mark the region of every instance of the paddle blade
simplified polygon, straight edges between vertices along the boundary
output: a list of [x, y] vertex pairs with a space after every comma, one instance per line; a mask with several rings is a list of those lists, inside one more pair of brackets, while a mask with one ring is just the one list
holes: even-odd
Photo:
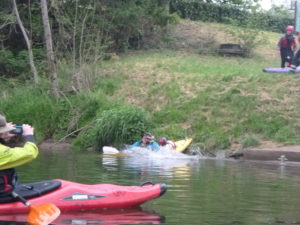
[[32, 225], [45, 225], [49, 224], [55, 220], [60, 214], [60, 211], [58, 207], [51, 203], [46, 203], [41, 205], [35, 206], [30, 206], [29, 205], [30, 209], [27, 219], [27, 222]]

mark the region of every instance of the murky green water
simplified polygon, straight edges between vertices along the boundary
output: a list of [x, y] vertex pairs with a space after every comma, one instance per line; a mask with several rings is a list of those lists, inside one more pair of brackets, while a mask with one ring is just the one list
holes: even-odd
[[169, 188], [165, 195], [138, 208], [122, 210], [111, 210], [104, 212], [85, 212], [78, 214], [69, 214], [62, 217], [59, 224], [172, 224], [176, 225], [189, 224], [233, 225], [288, 224], [300, 224], [300, 166], [294, 164], [281, 165], [277, 163], [272, 163], [237, 161], [233, 161], [221, 159], [203, 159], [174, 157], [167, 155], [157, 157], [152, 155], [134, 157], [130, 156], [124, 157], [114, 157], [104, 156], [94, 153], [46, 152], [42, 151], [37, 160], [30, 164], [19, 168], [19, 176], [22, 183], [48, 179], [59, 178], [77, 182], [93, 184], [98, 183], [110, 183], [124, 185], [136, 185], [148, 180], [157, 183], [167, 183]]

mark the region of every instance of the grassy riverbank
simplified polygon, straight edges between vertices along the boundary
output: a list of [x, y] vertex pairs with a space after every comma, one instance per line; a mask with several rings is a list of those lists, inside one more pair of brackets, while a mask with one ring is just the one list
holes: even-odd
[[203, 143], [203, 148], [227, 148], [234, 143], [239, 143], [245, 146], [254, 145], [264, 140], [271, 140], [291, 144], [299, 143], [298, 132], [299, 106], [299, 77], [294, 75], [272, 75], [261, 72], [261, 68], [267, 67], [275, 64], [259, 56], [253, 59], [235, 58], [224, 58], [217, 56], [201, 56], [194, 54], [170, 51], [149, 52], [137, 53], [129, 57], [111, 63], [107, 68], [107, 72], [114, 75], [124, 74], [125, 77], [121, 87], [116, 90], [114, 96], [123, 96], [126, 102], [147, 109], [151, 114], [155, 123], [155, 132], [159, 135], [166, 135], [178, 139], [184, 136], [192, 136], [196, 142]]
[[[6, 113], [10, 120], [14, 120], [18, 123], [30, 123], [35, 126], [40, 139], [51, 138], [59, 139], [70, 133], [88, 125], [106, 110], [111, 109], [119, 105], [133, 105], [144, 109], [150, 116], [152, 132], [158, 137], [163, 135], [176, 140], [186, 137], [193, 137], [195, 142], [204, 150], [235, 148], [241, 146], [247, 147], [257, 145], [269, 141], [287, 144], [300, 144], [300, 129], [299, 125], [300, 115], [300, 79], [299, 75], [282, 74], [278, 75], [263, 73], [262, 68], [279, 66], [279, 57], [275, 49], [278, 34], [268, 33], [268, 43], [256, 50], [253, 58], [223, 57], [216, 55], [200, 55], [195, 48], [195, 42], [189, 42], [205, 31], [205, 35], [216, 33], [216, 43], [226, 43], [230, 38], [220, 31], [216, 31], [220, 25], [216, 24], [209, 24], [190, 22], [191, 29], [187, 29], [187, 24], [180, 24], [178, 29], [186, 29], [191, 31], [190, 36], [184, 37], [185, 43], [179, 46], [166, 49], [130, 52], [92, 66], [85, 66], [84, 71], [86, 78], [86, 91], [78, 95], [70, 92], [68, 77], [71, 73], [67, 64], [60, 64], [59, 76], [64, 78], [59, 81], [64, 94], [60, 100], [56, 100], [50, 97], [46, 89], [42, 87], [35, 88], [30, 84], [23, 85], [19, 81], [9, 80], [1, 80], [1, 98], [0, 109]], [[175, 39], [182, 41], [182, 37], [176, 35]], [[198, 26], [199, 33], [194, 33]], [[74, 136], [80, 133], [75, 131]]]

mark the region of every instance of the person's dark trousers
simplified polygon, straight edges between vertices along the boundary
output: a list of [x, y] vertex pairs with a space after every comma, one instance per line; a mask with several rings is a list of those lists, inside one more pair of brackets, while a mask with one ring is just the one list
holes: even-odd
[[285, 67], [286, 55], [286, 49], [280, 49], [281, 63], [281, 68], [284, 68]]
[[285, 68], [285, 63], [288, 62], [289, 64], [289, 66], [292, 62], [293, 58], [293, 51], [290, 49], [285, 48], [281, 48], [280, 50], [281, 60], [281, 68]]

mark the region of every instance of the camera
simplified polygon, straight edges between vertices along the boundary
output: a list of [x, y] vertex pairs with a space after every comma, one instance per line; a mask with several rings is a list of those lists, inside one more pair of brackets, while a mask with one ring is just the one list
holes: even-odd
[[14, 125], [15, 129], [10, 131], [11, 134], [15, 134], [20, 135], [23, 133], [23, 127], [21, 126], [15, 126]]

